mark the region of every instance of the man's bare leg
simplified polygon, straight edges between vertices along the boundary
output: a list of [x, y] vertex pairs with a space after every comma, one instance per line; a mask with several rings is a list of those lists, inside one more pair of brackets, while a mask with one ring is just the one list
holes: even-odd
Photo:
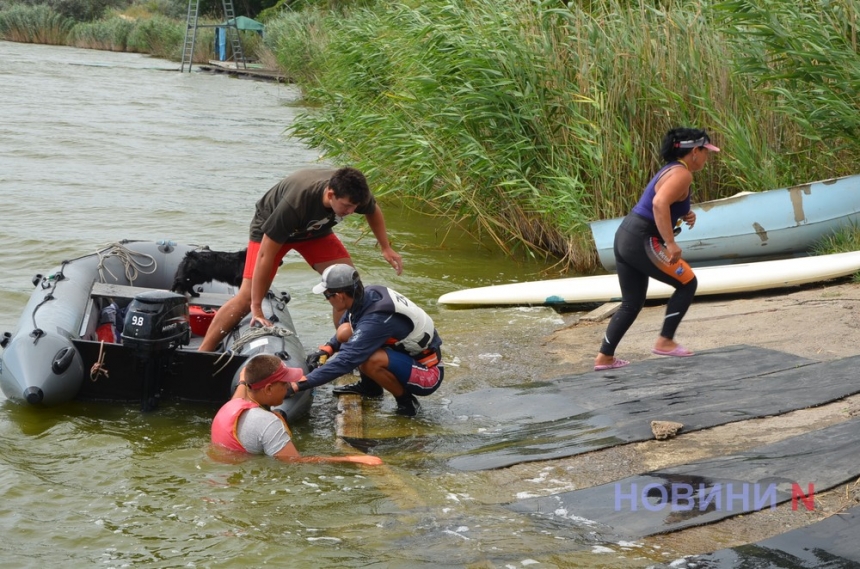
[[223, 305], [216, 313], [198, 350], [210, 352], [215, 351], [226, 335], [250, 312], [251, 290], [251, 279], [244, 279], [237, 294]]
[[359, 370], [365, 375], [379, 385], [384, 389], [392, 394], [396, 398], [405, 395], [405, 389], [393, 373], [388, 370], [389, 360], [388, 356], [385, 350], [376, 350], [367, 361], [359, 366]]
[[407, 391], [406, 389], [388, 368], [390, 364], [388, 354], [385, 350], [377, 350], [365, 363], [359, 366], [360, 372], [392, 394], [397, 404], [396, 414], [411, 417], [415, 416], [420, 408], [420, 404], [415, 396]]

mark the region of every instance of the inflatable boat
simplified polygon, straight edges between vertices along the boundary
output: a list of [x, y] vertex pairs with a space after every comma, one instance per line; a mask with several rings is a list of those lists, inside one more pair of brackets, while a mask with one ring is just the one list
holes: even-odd
[[[249, 357], [261, 353], [277, 354], [290, 367], [298, 367], [307, 372], [306, 355], [288, 311], [289, 293], [271, 289], [263, 303], [263, 312], [274, 326], [251, 328], [248, 316], [224, 339], [218, 352], [197, 352], [211, 317], [237, 290], [230, 284], [214, 281], [195, 287], [195, 297], [170, 291], [177, 270], [186, 253], [200, 248], [166, 241], [122, 241], [101, 247], [97, 252], [66, 261], [49, 273], [33, 277], [35, 287], [14, 332], [5, 332], [1, 341], [0, 386], [8, 399], [28, 405], [49, 407], [73, 400], [140, 403], [142, 411], [155, 410], [162, 401], [175, 400], [219, 405], [228, 400]], [[290, 421], [307, 413], [311, 404], [312, 390], [288, 399], [278, 408]]]

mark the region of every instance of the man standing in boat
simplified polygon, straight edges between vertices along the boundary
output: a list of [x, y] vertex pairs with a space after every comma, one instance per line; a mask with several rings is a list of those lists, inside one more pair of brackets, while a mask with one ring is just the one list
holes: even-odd
[[213, 444], [236, 452], [255, 454], [265, 454], [285, 461], [302, 462], [348, 462], [369, 465], [381, 465], [383, 460], [375, 456], [361, 455], [323, 457], [302, 457], [293, 443], [290, 430], [282, 416], [271, 411], [269, 407], [283, 404], [290, 381], [297, 381], [304, 375], [301, 369], [287, 367], [276, 355], [260, 354], [251, 358], [241, 372], [239, 384], [231, 400], [224, 404], [215, 416], [211, 428], [211, 439]]
[[[441, 340], [432, 320], [424, 311], [398, 292], [383, 286], [363, 286], [355, 267], [344, 264], [336, 264], [323, 271], [321, 282], [312, 289], [314, 293], [324, 295], [335, 312], [342, 312], [343, 316], [337, 334], [308, 359], [314, 365], [324, 356], [332, 356], [336, 351], [338, 356], [313, 369], [305, 378], [291, 383], [289, 389], [293, 393], [326, 384], [358, 367], [361, 378], [357, 383], [333, 388], [335, 394], [357, 394], [367, 397], [382, 397], [383, 389], [392, 393], [397, 403], [397, 415], [415, 416], [420, 406], [415, 396], [427, 396], [436, 391], [443, 381], [444, 371], [441, 361]], [[351, 332], [345, 342], [343, 331], [345, 323]]]
[[[250, 226], [250, 236], [242, 283], [237, 294], [218, 310], [199, 348], [200, 351], [215, 351], [228, 332], [251, 311], [254, 321], [266, 326], [272, 325], [263, 315], [261, 305], [274, 280], [279, 264], [287, 252], [295, 249], [318, 273], [335, 264], [353, 265], [350, 255], [332, 230], [333, 226], [352, 213], [363, 214], [379, 244], [383, 256], [400, 276], [402, 269], [402, 260], [400, 255], [392, 249], [388, 240], [383, 213], [370, 191], [364, 175], [355, 168], [345, 167], [338, 169], [304, 169], [291, 174], [272, 188], [257, 202], [255, 213]], [[335, 310], [333, 317], [335, 322], [339, 321], [341, 314]]]

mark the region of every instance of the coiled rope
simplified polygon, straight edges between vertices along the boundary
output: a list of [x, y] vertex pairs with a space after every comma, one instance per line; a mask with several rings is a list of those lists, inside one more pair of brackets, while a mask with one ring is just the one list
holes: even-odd
[[107, 245], [96, 253], [99, 259], [97, 268], [101, 282], [106, 282], [105, 272], [111, 275], [115, 281], [119, 279], [105, 264], [110, 258], [114, 257], [118, 258], [124, 267], [125, 277], [130, 285], [142, 274], [153, 274], [157, 269], [157, 262], [153, 256], [131, 250], [118, 242]]
[[[118, 242], [105, 245], [95, 253], [100, 261], [97, 266], [100, 282], [106, 282], [105, 273], [109, 274], [116, 281], [120, 279], [106, 266], [106, 262], [113, 257], [118, 258], [124, 268], [124, 275], [130, 285], [142, 274], [153, 274], [157, 269], [157, 262], [153, 256], [131, 250]], [[109, 379], [109, 371], [104, 362], [104, 341], [101, 341], [98, 360], [90, 369], [90, 379], [94, 382], [101, 378]]]
[[[117, 281], [117, 277], [105, 264], [110, 257], [117, 257], [123, 265], [125, 276], [130, 285], [140, 274], [153, 274], [157, 269], [157, 263], [154, 257], [150, 255], [130, 250], [118, 241], [106, 245], [95, 252], [100, 261], [97, 266], [100, 282], [106, 282], [105, 272], [109, 274]], [[31, 315], [34, 329], [34, 345], [39, 339], [43, 334], [36, 322], [36, 312], [47, 302], [55, 299], [54, 293], [59, 282], [65, 279], [64, 271], [66, 266], [73, 261], [86, 257], [86, 255], [75, 259], [63, 261], [61, 268], [57, 273], [42, 280], [42, 288], [49, 288], [44, 283], [49, 283], [50, 289], [42, 301], [35, 306]]]
[[214, 365], [217, 365], [225, 356], [229, 356], [226, 362], [212, 375], [216, 375], [225, 369], [233, 359], [234, 355], [246, 345], [256, 339], [265, 336], [275, 336], [283, 338], [295, 335], [292, 331], [286, 328], [273, 326], [271, 327], [258, 327], [249, 329], [237, 339], [233, 343], [230, 348], [219, 356]]

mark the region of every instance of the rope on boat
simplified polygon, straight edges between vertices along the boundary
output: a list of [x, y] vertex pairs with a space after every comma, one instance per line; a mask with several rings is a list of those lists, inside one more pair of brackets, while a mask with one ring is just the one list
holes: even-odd
[[[63, 272], [69, 261], [63, 261], [60, 270], [54, 274], [42, 279], [42, 289], [50, 287], [50, 289], [41, 302], [35, 306], [31, 315], [34, 329], [31, 334], [34, 338], [34, 345], [38, 342], [39, 338], [44, 335], [43, 331], [39, 329], [36, 320], [36, 314], [41, 307], [47, 302], [55, 299], [54, 292], [59, 281], [64, 280], [65, 276]], [[34, 285], [39, 286], [36, 281], [34, 280]], [[46, 287], [45, 282], [51, 283]]]
[[[125, 267], [125, 275], [130, 285], [141, 274], [153, 274], [157, 269], [157, 263], [154, 257], [150, 255], [130, 250], [118, 241], [103, 247], [95, 252], [99, 259], [98, 270], [101, 282], [106, 282], [105, 271], [118, 280], [111, 270], [105, 266], [105, 262], [111, 257], [118, 257]], [[36, 312], [47, 302], [55, 299], [54, 292], [59, 282], [65, 279], [64, 270], [66, 266], [73, 261], [85, 258], [87, 254], [71, 260], [64, 260], [58, 272], [42, 279], [42, 288], [50, 288], [43, 300], [35, 306], [31, 316], [34, 328], [34, 345], [43, 334], [36, 324]]]
[[90, 378], [92, 382], [95, 382], [102, 377], [106, 379], [109, 378], [109, 372], [104, 364], [104, 341], [101, 341], [100, 346], [99, 354], [97, 362], [92, 365], [90, 372]]
[[118, 280], [111, 270], [105, 266], [106, 261], [112, 257], [116, 257], [123, 263], [125, 276], [131, 285], [137, 277], [142, 274], [153, 274], [157, 269], [157, 263], [154, 257], [148, 254], [137, 252], [130, 249], [118, 242], [115, 242], [96, 252], [99, 259], [97, 268], [101, 282], [106, 282], [105, 271], [112, 276], [114, 280]]
[[244, 334], [234, 341], [229, 350], [222, 353], [217, 359], [214, 365], [216, 365], [223, 359], [225, 355], [229, 356], [226, 362], [212, 375], [216, 375], [225, 369], [239, 350], [252, 341], [263, 336], [277, 336], [283, 338], [295, 335], [292, 331], [286, 328], [273, 326], [271, 327], [257, 327], [248, 329]]

